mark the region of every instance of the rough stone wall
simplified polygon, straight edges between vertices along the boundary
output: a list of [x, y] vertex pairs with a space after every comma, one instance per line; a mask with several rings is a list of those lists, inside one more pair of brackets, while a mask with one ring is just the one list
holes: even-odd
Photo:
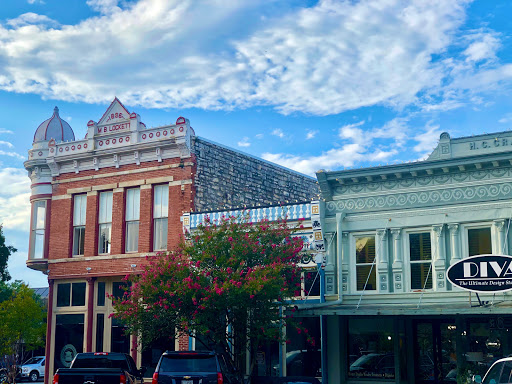
[[231, 149], [195, 136], [193, 148], [197, 163], [197, 172], [195, 178], [196, 195], [194, 205], [196, 211], [208, 211], [247, 206], [268, 205], [297, 201], [310, 201], [318, 197], [319, 190], [316, 179], [249, 155]]

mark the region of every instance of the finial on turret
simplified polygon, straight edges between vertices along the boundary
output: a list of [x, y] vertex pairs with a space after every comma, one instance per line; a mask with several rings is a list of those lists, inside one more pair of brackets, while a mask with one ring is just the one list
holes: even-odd
[[54, 111], [54, 115], [58, 116], [59, 114], [59, 110], [57, 106], [55, 106]]

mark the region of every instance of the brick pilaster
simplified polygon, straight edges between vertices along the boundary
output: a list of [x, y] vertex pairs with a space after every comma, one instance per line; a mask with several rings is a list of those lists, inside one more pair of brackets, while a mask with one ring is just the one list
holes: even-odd
[[123, 188], [117, 188], [119, 189], [114, 189], [113, 194], [112, 222], [111, 254], [120, 254], [125, 253], [125, 238], [124, 234], [125, 230], [124, 226], [125, 216], [125, 192]]
[[152, 201], [152, 189], [151, 185], [142, 185], [140, 192], [140, 211], [139, 234], [139, 252], [151, 252], [152, 248], [152, 210], [153, 206]]
[[64, 199], [52, 201], [50, 216], [50, 229], [48, 229], [49, 234], [48, 255], [48, 259], [55, 259], [71, 257], [72, 249], [72, 209], [73, 205], [71, 197], [68, 199]]
[[84, 256], [92, 256], [97, 255], [98, 251], [98, 195], [97, 191], [87, 192], [86, 222], [85, 237], [85, 243]]

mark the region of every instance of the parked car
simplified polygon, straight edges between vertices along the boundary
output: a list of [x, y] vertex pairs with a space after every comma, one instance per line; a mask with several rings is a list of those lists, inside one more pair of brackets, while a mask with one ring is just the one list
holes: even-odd
[[508, 384], [512, 383], [512, 357], [508, 357], [496, 361], [489, 369], [482, 380], [481, 376], [477, 375], [473, 377], [473, 382], [481, 384], [496, 384], [500, 383]]
[[141, 384], [143, 381], [144, 368], [137, 369], [135, 363], [130, 355], [122, 353], [104, 352], [97, 352], [95, 353], [80, 353], [75, 356], [69, 368], [59, 368], [56, 373], [53, 380], [53, 384], [71, 384], [88, 382], [98, 384]]
[[[321, 349], [315, 350], [295, 350], [287, 352], [285, 357], [286, 363], [286, 376], [309, 377], [321, 377]], [[273, 367], [275, 377], [279, 375], [279, 363]]]
[[44, 378], [45, 364], [45, 356], [35, 356], [26, 361], [20, 368], [21, 373], [20, 375], [22, 379], [28, 379], [33, 382], [37, 382]]
[[214, 352], [206, 352], [196, 351], [192, 352], [184, 351], [167, 351], [162, 354], [159, 361], [152, 379], [152, 384], [194, 384], [198, 383], [207, 384], [226, 384], [221, 369], [221, 364], [218, 355]]

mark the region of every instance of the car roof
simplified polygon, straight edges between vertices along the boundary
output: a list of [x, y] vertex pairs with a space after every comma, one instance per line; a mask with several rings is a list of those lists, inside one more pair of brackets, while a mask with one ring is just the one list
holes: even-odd
[[187, 356], [202, 355], [202, 356], [206, 355], [210, 355], [214, 356], [216, 352], [210, 351], [167, 351], [163, 353], [163, 355], [170, 356]]

